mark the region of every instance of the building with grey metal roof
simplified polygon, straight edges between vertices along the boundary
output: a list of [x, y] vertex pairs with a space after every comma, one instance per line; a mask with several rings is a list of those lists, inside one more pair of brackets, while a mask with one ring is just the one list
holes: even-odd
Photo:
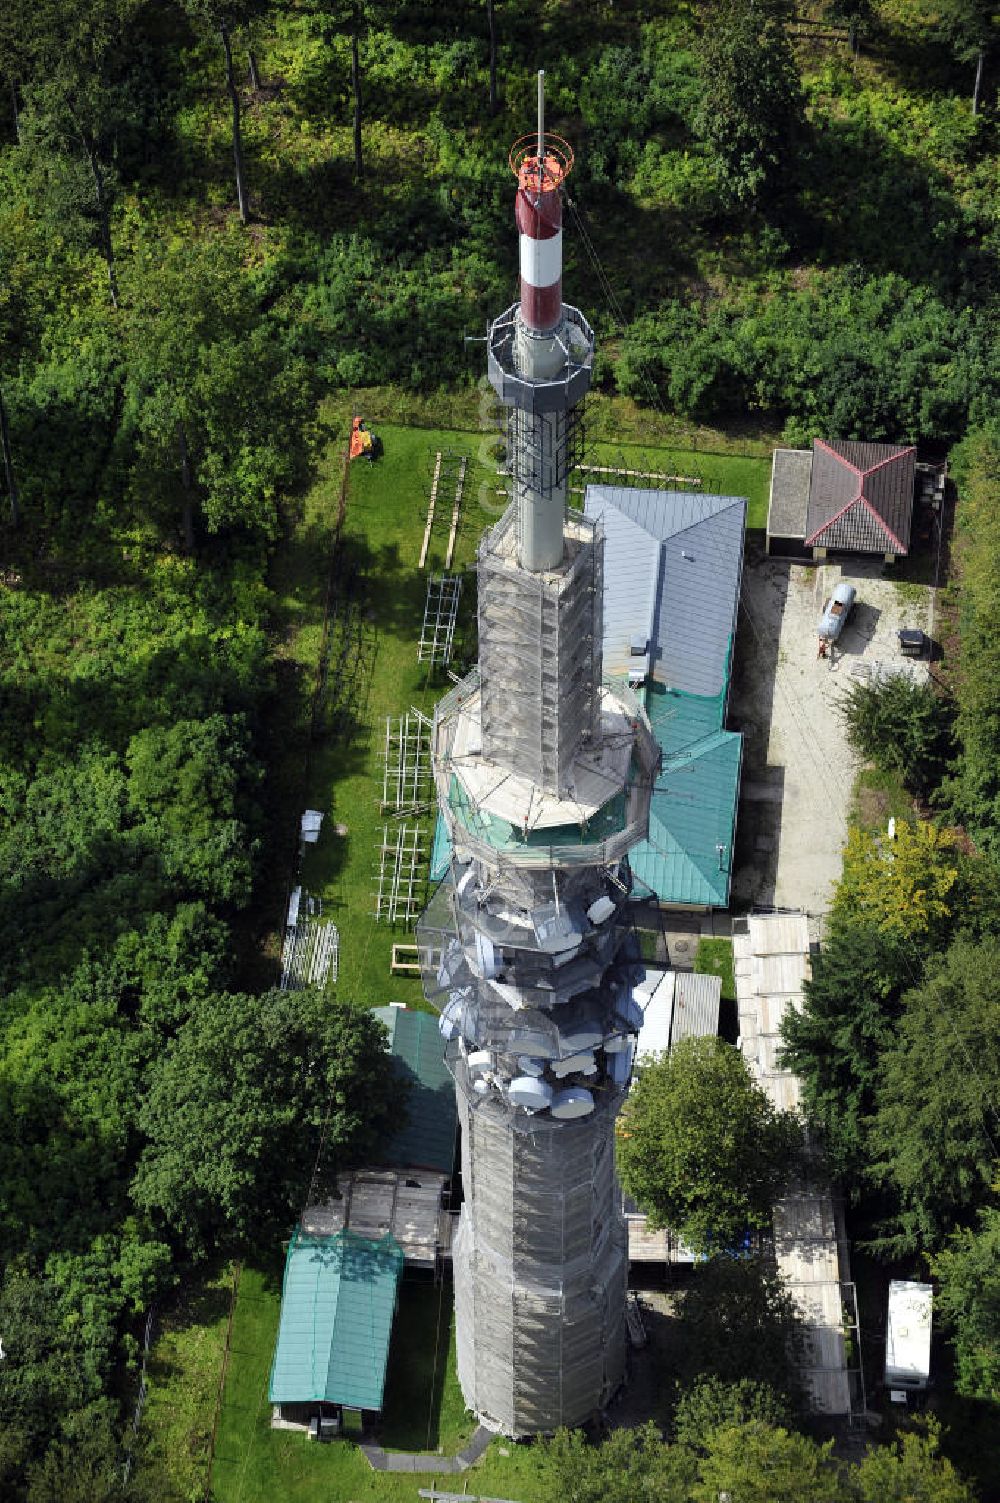
[[724, 729], [741, 578], [746, 500], [740, 497], [590, 484], [584, 508], [604, 529], [603, 657], [605, 674], [646, 683], [646, 709], [663, 758], [651, 801], [648, 838], [633, 849], [629, 862], [635, 876], [664, 906], [703, 909], [728, 906], [742, 751], [742, 736]]
[[649, 641], [649, 678], [676, 691], [713, 698], [727, 688], [730, 652], [742, 569], [746, 500], [741, 497], [589, 484], [584, 507], [589, 517], [602, 519], [605, 534], [603, 651], [606, 676], [627, 675], [632, 667], [631, 639], [643, 634]]

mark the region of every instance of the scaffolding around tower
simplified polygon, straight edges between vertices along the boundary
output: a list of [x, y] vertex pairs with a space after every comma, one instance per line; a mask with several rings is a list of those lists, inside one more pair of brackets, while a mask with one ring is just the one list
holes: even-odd
[[436, 707], [430, 744], [437, 798], [451, 849], [449, 868], [416, 926], [424, 997], [437, 1009], [461, 1119], [464, 1199], [454, 1245], [458, 1372], [465, 1400], [486, 1426], [517, 1438], [586, 1423], [606, 1405], [625, 1377], [627, 1243], [614, 1167], [614, 1123], [628, 1088], [640, 1015], [632, 994], [638, 957], [628, 916], [630, 849], [645, 837], [659, 753], [645, 710], [627, 684], [605, 682], [602, 671], [603, 537], [599, 525], [567, 508], [567, 486], [583, 438], [582, 407], [593, 368], [594, 333], [580, 311], [562, 302], [562, 184], [573, 163], [571, 149], [544, 129], [544, 88], [540, 73], [537, 130], [511, 150], [520, 258], [520, 300], [488, 325], [488, 376], [504, 408], [511, 504], [478, 548], [479, 664]]
[[564, 555], [558, 569], [533, 573], [517, 566], [516, 511], [511, 508], [486, 536], [479, 549], [479, 630], [482, 683], [481, 731], [483, 755], [513, 767], [547, 791], [561, 794], [572, 790], [572, 768], [581, 746], [595, 740], [599, 727], [603, 581], [597, 524], [575, 514], [564, 524]]

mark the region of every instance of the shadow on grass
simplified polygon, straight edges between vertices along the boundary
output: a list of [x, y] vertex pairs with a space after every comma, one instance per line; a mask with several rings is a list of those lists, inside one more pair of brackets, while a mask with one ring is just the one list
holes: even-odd
[[475, 1420], [464, 1411], [453, 1368], [453, 1299], [450, 1281], [435, 1286], [431, 1281], [415, 1281], [402, 1283], [389, 1361], [385, 1402], [380, 1431], [380, 1443], [387, 1449], [422, 1451], [441, 1449], [449, 1453], [458, 1449], [475, 1427]]

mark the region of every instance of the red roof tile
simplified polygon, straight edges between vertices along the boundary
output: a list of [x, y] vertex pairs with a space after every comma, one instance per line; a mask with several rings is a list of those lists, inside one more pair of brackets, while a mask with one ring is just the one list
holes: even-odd
[[805, 544], [843, 550], [904, 555], [908, 552], [915, 477], [915, 448], [895, 445], [816, 439], [814, 445]]

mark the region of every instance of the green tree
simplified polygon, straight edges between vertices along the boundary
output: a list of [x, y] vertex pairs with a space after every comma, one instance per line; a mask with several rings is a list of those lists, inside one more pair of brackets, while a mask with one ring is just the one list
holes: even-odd
[[956, 729], [960, 750], [954, 777], [945, 784], [941, 794], [981, 847], [991, 853], [1000, 849], [1000, 647], [995, 626], [1000, 605], [1000, 511], [995, 503], [1000, 490], [1000, 424], [973, 431], [954, 453], [954, 471], [961, 499], [956, 512], [960, 665], [956, 689], [958, 710]]
[[793, 173], [796, 147], [804, 132], [805, 120], [799, 74], [784, 24], [788, 7], [780, 0], [718, 0], [708, 12], [699, 51], [703, 98], [696, 117], [696, 130], [718, 160], [723, 202], [738, 206], [753, 205], [784, 192]]
[[154, 725], [134, 735], [127, 749], [129, 807], [135, 819], [134, 835], [156, 858], [169, 882], [186, 895], [243, 905], [249, 898], [258, 840], [253, 833], [253, 811], [248, 794], [261, 773], [251, 755], [248, 729], [240, 716], [215, 715], [201, 721], [180, 720], [168, 726]]
[[703, 1376], [679, 1392], [673, 1416], [672, 1433], [676, 1442], [696, 1452], [704, 1450], [711, 1432], [724, 1427], [754, 1423], [775, 1427], [787, 1427], [792, 1417], [787, 1395], [780, 1393], [769, 1383], [742, 1378], [734, 1382], [725, 1382], [716, 1376]]
[[141, 1478], [125, 1477], [123, 1451], [110, 1415], [99, 1411], [84, 1432], [70, 1440], [58, 1439], [51, 1442], [41, 1459], [28, 1469], [26, 1503], [52, 1503], [56, 1498], [61, 1503], [148, 1503], [153, 1503], [152, 1494]]
[[855, 1189], [870, 1152], [868, 1120], [875, 1109], [883, 1056], [897, 1027], [903, 993], [921, 973], [922, 957], [906, 940], [835, 910], [818, 954], [814, 955], [801, 1009], [787, 1009], [782, 1022], [783, 1064], [802, 1080], [805, 1107], [810, 1120], [821, 1128], [825, 1153], [833, 1170]]
[[713, 1378], [726, 1386], [747, 1384], [776, 1391], [796, 1411], [803, 1403], [796, 1365], [802, 1346], [802, 1325], [795, 1302], [776, 1271], [764, 1258], [720, 1255], [696, 1267], [692, 1281], [676, 1302], [669, 1361], [672, 1372], [682, 1389], [692, 1388], [700, 1379]]
[[275, 1227], [288, 1226], [308, 1195], [312, 1170], [320, 1144], [334, 1158], [343, 1158], [373, 1150], [392, 1113], [399, 1111], [397, 1085], [386, 1066], [385, 1032], [372, 1014], [306, 990], [253, 996], [221, 994], [198, 999], [171, 1044], [150, 1066], [149, 1085], [141, 1105], [140, 1124], [147, 1141], [132, 1188], [135, 1204], [176, 1232], [194, 1254], [222, 1242], [231, 1244], [273, 1235]]
[[899, 1025], [883, 1056], [883, 1076], [872, 1126], [872, 1178], [891, 1189], [899, 1200], [899, 1214], [887, 1223], [880, 1243], [895, 1254], [940, 1250], [956, 1218], [968, 1216], [989, 1192], [1000, 1139], [1000, 1125], [993, 1103], [1000, 1099], [1000, 1035], [995, 1024], [1000, 1006], [1000, 942], [995, 937], [977, 942], [961, 937], [928, 967], [927, 980], [905, 996]]
[[894, 1444], [873, 1448], [847, 1475], [848, 1497], [859, 1503], [977, 1503], [974, 1492], [955, 1470], [951, 1462], [939, 1455], [939, 1431], [931, 1421], [923, 1433], [905, 1432]]
[[614, 1429], [599, 1445], [590, 1443], [580, 1431], [561, 1431], [542, 1446], [542, 1475], [547, 1487], [546, 1496], [554, 1500], [569, 1500], [573, 1503], [654, 1503], [689, 1503], [697, 1468], [692, 1454], [681, 1447], [665, 1446], [654, 1423], [638, 1429]]
[[716, 1038], [685, 1039], [672, 1051], [642, 1065], [617, 1127], [618, 1164], [623, 1185], [650, 1217], [651, 1226], [668, 1226], [697, 1251], [717, 1250], [739, 1242], [748, 1229], [763, 1231], [770, 1226], [772, 1201], [795, 1166], [801, 1138], [796, 1118], [776, 1111], [735, 1048]]
[[195, 549], [197, 521], [212, 533], [241, 531], [271, 541], [278, 533], [278, 497], [301, 481], [310, 461], [317, 383], [313, 369], [286, 340], [278, 322], [261, 314], [261, 295], [236, 239], [224, 236], [209, 240], [175, 238], [162, 245], [146, 238], [140, 245], [125, 281], [128, 361], [120, 448], [124, 453], [133, 495], [156, 517], [179, 517], [186, 550]]
[[838, 1503], [842, 1496], [840, 1479], [832, 1464], [833, 1441], [820, 1444], [810, 1438], [755, 1420], [714, 1429], [705, 1439], [706, 1454], [700, 1462], [698, 1485], [691, 1494], [696, 1503], [717, 1503], [722, 1496], [734, 1503]]
[[226, 87], [231, 107], [233, 152], [238, 206], [241, 222], [247, 224], [250, 214], [242, 136], [242, 102], [235, 74], [232, 49], [234, 32], [250, 27], [270, 10], [271, 0], [181, 0], [196, 25], [206, 32], [217, 34], [223, 50]]
[[842, 695], [838, 706], [846, 724], [848, 740], [858, 753], [881, 769], [897, 774], [909, 790], [924, 797], [939, 784], [953, 752], [953, 706], [929, 684], [915, 682], [905, 674], [893, 674], [871, 681], [855, 680]]
[[931, 35], [943, 40], [956, 62], [963, 65], [975, 64], [972, 97], [972, 114], [977, 115], [980, 105], [985, 69], [1000, 41], [1000, 21], [994, 0], [913, 0], [913, 19], [925, 26]]
[[110, 218], [116, 191], [116, 156], [119, 135], [129, 115], [132, 87], [128, 38], [142, 0], [39, 0], [10, 0], [0, 27], [0, 47], [11, 55], [19, 72], [26, 108], [19, 121], [19, 137], [33, 165], [40, 197], [49, 201], [53, 220], [65, 222], [66, 217], [92, 221], [106, 266], [110, 301], [117, 306], [118, 288]]
[[890, 938], [928, 948], [947, 938], [957, 914], [962, 913], [979, 871], [962, 857], [956, 834], [927, 821], [899, 822], [893, 839], [852, 826], [844, 852], [842, 877], [835, 896], [834, 913], [862, 926], [873, 927]]
[[[950, 1330], [956, 1359], [958, 1393], [968, 1397], [1000, 1402], [1000, 1209], [990, 1205], [979, 1212], [976, 1228], [964, 1228], [952, 1234], [931, 1265], [938, 1287], [935, 1310], [942, 1323]], [[994, 1182], [994, 1194], [1000, 1189], [1000, 1184]]]

